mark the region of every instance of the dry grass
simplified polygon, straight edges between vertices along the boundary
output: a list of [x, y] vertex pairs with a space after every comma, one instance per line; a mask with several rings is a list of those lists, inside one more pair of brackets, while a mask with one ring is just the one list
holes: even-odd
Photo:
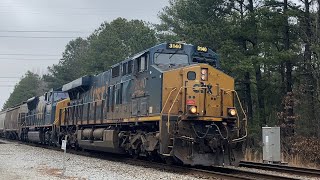
[[[285, 153], [281, 153], [281, 162], [284, 163], [285, 163], [291, 166], [305, 167], [314, 168], [318, 168], [320, 167], [319, 164], [313, 163], [307, 160], [303, 157], [299, 155], [289, 155]], [[246, 149], [245, 156], [244, 160], [247, 161], [259, 162], [263, 162], [263, 155], [261, 151], [259, 151], [251, 149], [247, 148], [249, 149]]]
[[245, 161], [261, 162], [262, 162], [262, 153], [259, 151], [249, 148], [247, 148], [245, 152]]

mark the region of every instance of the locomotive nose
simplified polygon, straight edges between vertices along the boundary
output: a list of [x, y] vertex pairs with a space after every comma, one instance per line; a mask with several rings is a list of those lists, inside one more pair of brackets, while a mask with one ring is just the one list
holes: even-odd
[[[168, 125], [163, 127], [169, 132], [170, 130], [169, 125], [174, 126], [171, 121], [178, 121], [177, 125], [177, 136], [185, 138], [178, 138], [174, 139], [174, 146], [171, 145], [169, 140], [169, 146], [174, 148], [173, 155], [185, 164], [194, 164], [214, 163], [219, 164], [225, 160], [223, 153], [219, 152], [221, 147], [217, 144], [223, 143], [225, 139], [232, 140], [231, 137], [239, 137], [234, 127], [238, 125], [237, 121], [238, 117], [234, 103], [234, 82], [233, 78], [229, 76], [209, 65], [200, 63], [193, 65], [174, 71], [169, 71], [164, 74], [163, 82], [165, 86], [163, 90], [164, 99], [163, 110], [168, 116], [165, 120]], [[200, 153], [189, 153], [192, 152], [198, 152], [199, 148], [203, 151]], [[217, 158], [221, 162], [215, 162]], [[193, 144], [190, 146], [187, 144]]]
[[185, 84], [185, 103], [186, 107], [184, 112], [189, 116], [195, 118], [194, 116], [198, 116], [202, 120], [214, 119], [221, 121], [227, 118], [234, 118], [237, 113], [236, 109], [234, 108], [234, 104], [233, 100], [234, 96], [232, 92], [227, 90], [233, 89], [235, 87], [233, 85], [234, 81], [231, 77], [227, 76], [221, 72], [210, 66], [206, 64], [199, 64], [199, 65], [191, 67], [185, 70], [184, 75], [183, 83]]

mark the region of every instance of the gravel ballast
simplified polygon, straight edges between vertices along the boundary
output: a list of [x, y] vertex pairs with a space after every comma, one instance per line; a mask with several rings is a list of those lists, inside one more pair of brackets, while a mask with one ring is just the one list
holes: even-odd
[[[109, 160], [66, 153], [66, 172], [62, 176], [63, 160], [63, 151], [52, 150], [18, 143], [19, 142], [11, 142], [0, 140], [0, 180], [39, 180], [59, 180], [63, 179], [78, 180], [140, 180], [156, 180], [160, 179], [165, 180], [185, 180], [208, 179], [217, 179], [213, 177], [201, 176], [197, 174], [176, 172], [173, 170], [162, 169], [152, 167], [148, 167], [148, 163], [144, 166], [123, 162], [113, 160]], [[240, 168], [236, 168], [251, 171], [269, 174], [275, 173], [256, 169]], [[296, 176], [283, 173], [283, 176], [302, 179], [317, 179], [315, 178]]]
[[10, 180], [41, 179], [47, 180], [64, 179], [84, 179], [89, 180], [98, 179], [96, 180], [105, 179], [119, 180], [146, 179], [150, 180], [155, 179], [168, 179], [178, 180], [200, 179], [195, 176], [156, 169], [132, 165], [121, 162], [112, 161], [78, 155], [67, 153], [66, 158], [66, 172], [62, 177], [63, 152], [26, 145], [13, 142], [9, 142], [7, 143], [0, 143], [0, 179]]

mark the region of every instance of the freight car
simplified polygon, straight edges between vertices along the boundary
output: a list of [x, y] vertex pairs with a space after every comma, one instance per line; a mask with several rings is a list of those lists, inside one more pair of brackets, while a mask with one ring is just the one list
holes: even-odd
[[2, 111], [1, 113], [0, 111], [0, 137], [4, 137], [4, 124], [6, 113], [6, 111]]
[[237, 112], [235, 105], [239, 99], [234, 89], [234, 79], [221, 71], [217, 54], [207, 47], [190, 45], [185, 43], [163, 43], [150, 48], [112, 66], [109, 70], [94, 76], [85, 76], [64, 85], [61, 90], [40, 98], [44, 104], [35, 99], [28, 101], [29, 113], [24, 118], [19, 135], [22, 140], [48, 144], [60, 144], [63, 137], [68, 135], [68, 146], [78, 148], [117, 153], [129, 154], [135, 157], [160, 158], [166, 161], [173, 161], [191, 165], [212, 165], [237, 164], [243, 155], [243, 143], [247, 135], [246, 116], [242, 108]]
[[28, 111], [26, 104], [24, 102], [20, 104], [13, 107], [9, 108], [4, 111], [0, 113], [0, 132], [3, 137], [10, 139], [19, 139], [20, 130], [21, 130], [22, 121], [24, 121], [24, 117]]

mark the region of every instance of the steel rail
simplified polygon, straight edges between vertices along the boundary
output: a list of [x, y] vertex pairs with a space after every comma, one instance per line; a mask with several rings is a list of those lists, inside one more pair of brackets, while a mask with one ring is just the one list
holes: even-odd
[[227, 167], [208, 167], [210, 168], [205, 167], [205, 169], [209, 169], [210, 171], [223, 173], [226, 174], [231, 174], [238, 177], [252, 179], [272, 180], [276, 179], [279, 180], [298, 180], [298, 178], [288, 177], [276, 174], [267, 174], [260, 172], [254, 172], [252, 171], [239, 169]]
[[239, 166], [243, 167], [261, 169], [266, 170], [279, 172], [292, 174], [305, 176], [309, 176], [316, 177], [320, 178], [320, 169], [305, 168], [301, 167], [291, 166], [275, 164], [269, 164], [254, 162], [245, 161], [241, 161], [239, 165]]

